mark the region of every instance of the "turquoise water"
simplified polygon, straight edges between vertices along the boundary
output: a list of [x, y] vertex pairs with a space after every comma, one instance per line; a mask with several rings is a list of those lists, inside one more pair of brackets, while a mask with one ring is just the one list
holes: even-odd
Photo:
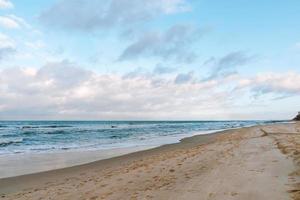
[[92, 150], [147, 146], [157, 146], [165, 144], [178, 142], [181, 138], [191, 136], [197, 134], [203, 134], [209, 132], [226, 129], [249, 126], [261, 124], [274, 123], [274, 121], [171, 121], [82, 121], [0, 121], [0, 155], [7, 154], [26, 153], [37, 152], [35, 153], [86, 150]]

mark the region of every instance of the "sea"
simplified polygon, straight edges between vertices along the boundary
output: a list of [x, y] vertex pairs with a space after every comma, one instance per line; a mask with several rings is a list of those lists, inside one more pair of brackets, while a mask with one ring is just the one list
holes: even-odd
[[178, 142], [183, 138], [195, 135], [203, 134], [207, 134], [222, 130], [266, 124], [276, 123], [281, 121], [0, 121], [0, 155], [34, 153], [44, 153], [74, 151], [105, 150], [120, 148], [125, 148], [149, 146], [158, 146]]

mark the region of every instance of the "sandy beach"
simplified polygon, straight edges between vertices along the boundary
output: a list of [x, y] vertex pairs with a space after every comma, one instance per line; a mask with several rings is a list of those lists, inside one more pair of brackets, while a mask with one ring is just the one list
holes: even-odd
[[275, 200], [300, 199], [300, 123], [287, 123], [243, 128], [225, 131], [214, 134], [197, 136], [184, 139], [178, 144], [167, 145], [153, 149], [129, 154], [114, 158], [98, 161], [83, 165], [17, 177], [0, 179], [0, 199], [28, 199], [32, 200], [39, 199], [148, 199], [172, 199], [229, 200], [240, 199], [247, 200], [270, 199]]

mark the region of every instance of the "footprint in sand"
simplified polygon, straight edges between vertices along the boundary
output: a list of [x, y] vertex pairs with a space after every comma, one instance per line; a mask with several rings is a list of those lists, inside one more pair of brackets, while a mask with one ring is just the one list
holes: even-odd
[[236, 192], [231, 192], [231, 196], [235, 196], [239, 194]]
[[106, 185], [108, 184], [103, 184], [99, 186], [102, 188], [108, 186]]

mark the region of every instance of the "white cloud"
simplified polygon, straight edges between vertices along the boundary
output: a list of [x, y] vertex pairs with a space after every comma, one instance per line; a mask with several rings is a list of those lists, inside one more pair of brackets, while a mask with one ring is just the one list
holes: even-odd
[[191, 9], [190, 5], [188, 4], [186, 0], [163, 0], [159, 1], [152, 1], [158, 5], [155, 5], [163, 11], [163, 13], [170, 14], [174, 13], [190, 11]]
[[5, 28], [13, 29], [17, 29], [23, 26], [28, 28], [29, 26], [24, 19], [21, 18], [14, 15], [8, 15], [6, 16], [0, 16], [0, 26], [4, 27]]
[[13, 39], [12, 39], [8, 36], [0, 32], [0, 48], [15, 48], [15, 43]]
[[36, 50], [44, 48], [46, 45], [42, 40], [36, 40], [38, 41], [29, 42], [25, 42], [25, 45], [30, 48], [33, 49], [38, 49]]
[[17, 22], [14, 20], [8, 17], [2, 16], [0, 16], [0, 26], [7, 28], [14, 29], [18, 28], [20, 27], [18, 23], [19, 22]]
[[8, 0], [0, 0], [0, 9], [5, 9], [12, 8], [15, 6]]

